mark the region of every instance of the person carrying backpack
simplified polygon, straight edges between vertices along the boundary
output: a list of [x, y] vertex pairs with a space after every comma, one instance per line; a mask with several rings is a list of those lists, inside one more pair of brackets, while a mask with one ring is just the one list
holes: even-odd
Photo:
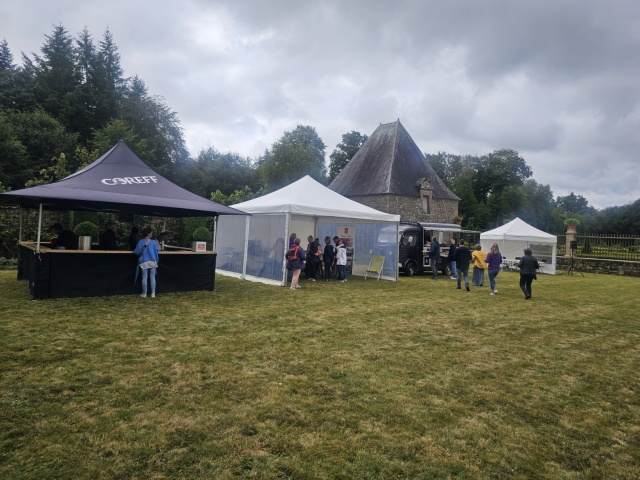
[[293, 272], [290, 289], [294, 290], [302, 287], [299, 284], [299, 278], [302, 267], [303, 268], [306, 255], [304, 249], [300, 247], [300, 239], [296, 238], [293, 246], [285, 255], [286, 259], [288, 260], [287, 265]]

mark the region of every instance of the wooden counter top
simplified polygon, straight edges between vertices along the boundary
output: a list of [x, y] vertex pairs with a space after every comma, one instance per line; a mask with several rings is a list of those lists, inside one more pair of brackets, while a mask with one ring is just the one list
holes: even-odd
[[[46, 253], [61, 253], [84, 254], [100, 253], [105, 254], [133, 254], [133, 251], [129, 250], [101, 250], [96, 248], [91, 250], [63, 250], [53, 249], [42, 243], [40, 245], [40, 251]], [[159, 251], [159, 255], [192, 255], [215, 254], [216, 252], [209, 251], [203, 252], [195, 252], [189, 249], [179, 249], [175, 250], [171, 249], [172, 250], [165, 250]], [[31, 250], [36, 251], [36, 242], [20, 242], [20, 245]]]

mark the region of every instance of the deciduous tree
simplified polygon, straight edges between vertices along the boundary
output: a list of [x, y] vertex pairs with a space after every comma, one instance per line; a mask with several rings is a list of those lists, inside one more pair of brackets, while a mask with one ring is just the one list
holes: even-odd
[[342, 135], [342, 142], [338, 144], [330, 156], [329, 173], [329, 180], [330, 182], [334, 180], [346, 166], [368, 139], [368, 136], [356, 131], [352, 131]]
[[326, 170], [324, 158], [325, 145], [313, 127], [298, 125], [295, 130], [285, 133], [282, 138], [274, 143], [271, 149], [266, 155], [260, 166], [260, 174], [268, 190], [273, 191], [301, 178], [307, 174], [321, 183], [326, 183]]

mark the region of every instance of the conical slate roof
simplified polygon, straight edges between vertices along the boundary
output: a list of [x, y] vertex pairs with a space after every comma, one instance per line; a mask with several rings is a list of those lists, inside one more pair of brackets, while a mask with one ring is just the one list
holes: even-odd
[[420, 192], [417, 181], [425, 177], [431, 184], [433, 198], [459, 200], [457, 196], [447, 188], [427, 161], [422, 153], [402, 124], [398, 121], [380, 125], [342, 171], [328, 187], [344, 196], [375, 195], [384, 194], [420, 197]]
[[57, 182], [0, 194], [0, 204], [17, 204], [25, 208], [33, 208], [41, 205], [46, 209], [81, 211], [125, 212], [145, 215], [162, 216], [187, 216], [240, 215], [245, 213], [201, 197], [180, 187], [158, 174], [147, 166], [122, 140], [98, 159], [83, 169]]

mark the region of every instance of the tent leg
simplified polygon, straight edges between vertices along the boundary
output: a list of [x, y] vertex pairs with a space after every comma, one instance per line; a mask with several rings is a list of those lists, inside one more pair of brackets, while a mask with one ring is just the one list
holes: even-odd
[[42, 213], [43, 209], [42, 207], [42, 203], [40, 203], [39, 206], [38, 227], [37, 232], [37, 236], [36, 253], [40, 252], [41, 233], [42, 223]]
[[19, 219], [19, 233], [18, 242], [20, 243], [22, 242], [23, 222], [23, 210], [24, 209], [20, 208]]
[[215, 215], [214, 218], [213, 226], [212, 239], [213, 252], [217, 251], [216, 245], [217, 229], [217, 224], [219, 216]]

